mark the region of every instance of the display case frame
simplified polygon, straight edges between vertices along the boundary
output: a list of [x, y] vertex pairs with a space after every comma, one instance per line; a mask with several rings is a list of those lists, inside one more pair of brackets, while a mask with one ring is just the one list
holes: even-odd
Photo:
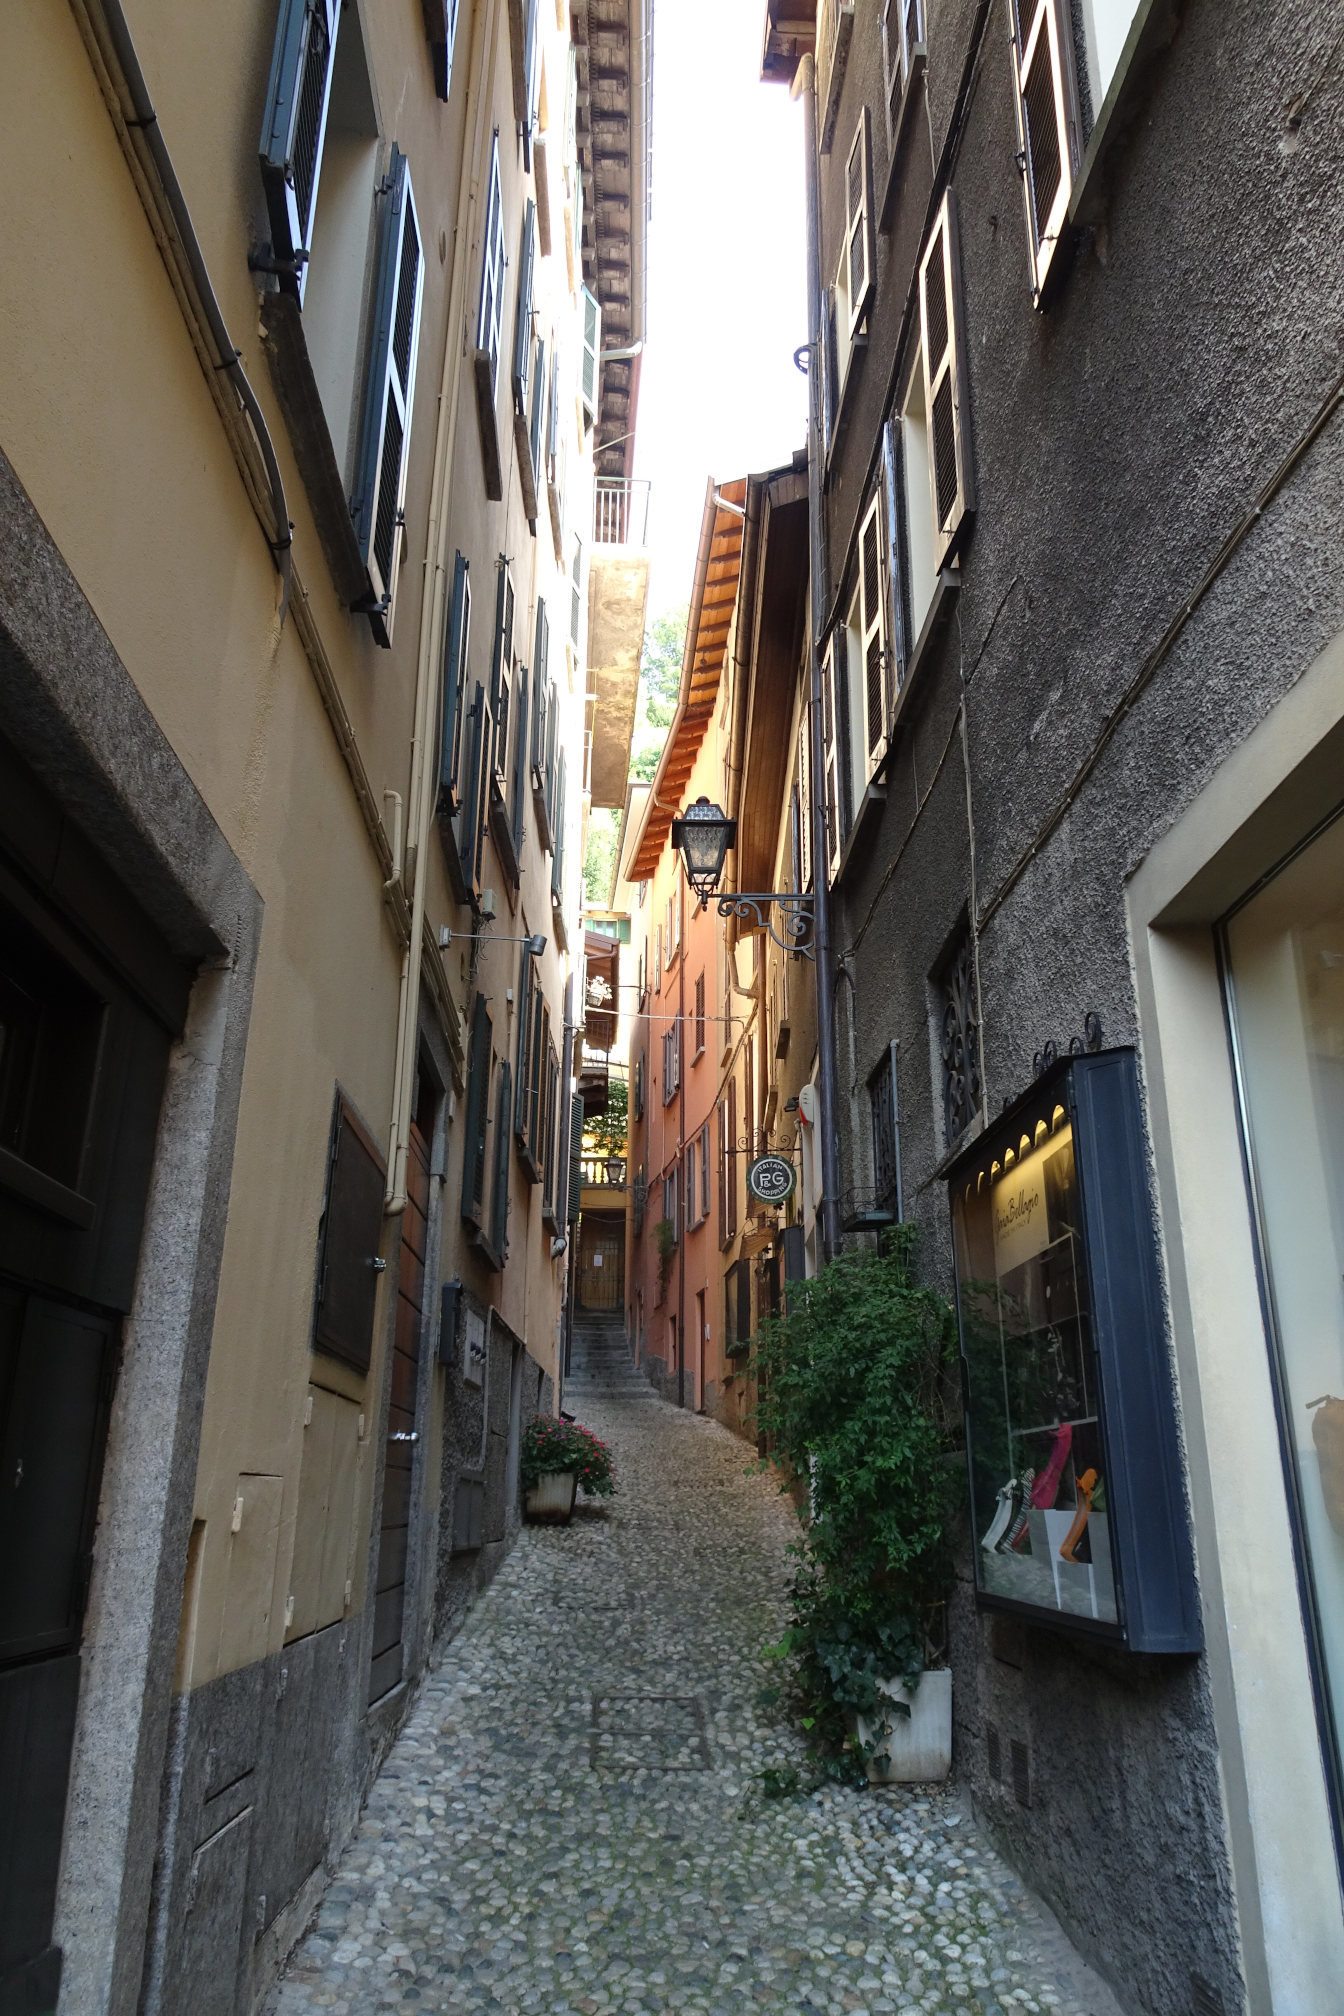
[[977, 1604], [1144, 1653], [1196, 1654], [1202, 1636], [1135, 1054], [1128, 1048], [1062, 1057], [950, 1166], [949, 1177]]

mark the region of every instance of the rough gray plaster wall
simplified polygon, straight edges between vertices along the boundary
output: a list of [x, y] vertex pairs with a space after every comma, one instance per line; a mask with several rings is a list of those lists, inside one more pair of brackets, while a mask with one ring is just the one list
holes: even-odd
[[[1004, 7], [994, 0], [977, 57], [955, 176], [967, 342], [964, 389], [978, 501], [954, 617], [892, 759], [882, 825], [837, 892], [835, 940], [854, 989], [840, 988], [842, 1110], [892, 1035], [900, 1040], [905, 1192], [930, 1278], [951, 1285], [932, 971], [970, 895], [967, 788], [957, 711], [964, 676], [979, 907], [1022, 856], [1121, 692], [1338, 377], [1344, 337], [1344, 248], [1334, 224], [1344, 128], [1338, 79], [1322, 84], [1293, 129], [1286, 110], [1325, 68], [1332, 26], [1302, 2], [1276, 8], [1272, 38], [1251, 0], [1189, 0], [1174, 38], [1142, 80], [1127, 131], [1110, 159], [1105, 223], [1081, 234], [1048, 312], [1031, 309]], [[1027, 1627], [1009, 1645], [973, 1607], [967, 1558], [951, 1617], [959, 1766], [995, 1833], [1137, 2010], [1184, 2009], [1197, 1972], [1235, 2009], [1245, 2002], [1208, 1681], [1203, 1660], [1137, 1661]], [[1239, 549], [1103, 755], [1071, 810], [980, 935], [985, 1081], [991, 1115], [1030, 1082], [1033, 1054], [1051, 1037], [1063, 1048], [1094, 1008], [1110, 1045], [1137, 1039], [1124, 903], [1125, 877], [1344, 621], [1344, 581], [1337, 566], [1344, 439], [1334, 420]], [[978, 13], [978, 0], [930, 0], [927, 112], [896, 190], [890, 232], [879, 237], [877, 302], [849, 431], [832, 456], [827, 521], [836, 583], [864, 495], [930, 191], [928, 164], [944, 140]], [[875, 185], [886, 179], [874, 26], [857, 14], [835, 150], [823, 167], [824, 273], [837, 259], [844, 142], [865, 96], [873, 107]], [[1031, 1806], [988, 1777], [986, 1729], [1029, 1745]], [[853, 1139], [841, 1149], [848, 1183], [863, 1165]]]

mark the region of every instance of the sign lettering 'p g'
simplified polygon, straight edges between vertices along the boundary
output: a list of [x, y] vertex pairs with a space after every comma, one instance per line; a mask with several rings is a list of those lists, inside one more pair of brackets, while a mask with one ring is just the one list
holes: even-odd
[[775, 1154], [765, 1154], [752, 1161], [747, 1172], [747, 1186], [751, 1195], [764, 1203], [779, 1204], [791, 1197], [796, 1185], [796, 1177], [792, 1163], [782, 1156]]

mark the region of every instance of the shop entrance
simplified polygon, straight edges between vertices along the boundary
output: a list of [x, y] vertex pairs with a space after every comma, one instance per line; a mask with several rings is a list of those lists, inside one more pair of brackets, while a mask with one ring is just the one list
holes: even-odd
[[[155, 977], [156, 1013], [20, 880], [0, 866], [0, 2009], [52, 2011], [59, 1991], [62, 1956], [51, 1940], [80, 1679], [83, 1632], [103, 1461], [125, 1311], [130, 1307], [170, 1039], [185, 1011], [188, 977], [163, 953]], [[108, 935], [116, 935], [115, 901], [109, 896]], [[156, 941], [141, 935], [153, 968]]]
[[579, 1242], [578, 1300], [581, 1307], [594, 1312], [621, 1311], [624, 1305], [624, 1262], [625, 1224], [624, 1215], [585, 1211], [581, 1220]]

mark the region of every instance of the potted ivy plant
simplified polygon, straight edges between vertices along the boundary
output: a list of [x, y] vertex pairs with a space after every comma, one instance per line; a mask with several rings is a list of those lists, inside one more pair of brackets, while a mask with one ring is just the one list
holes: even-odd
[[565, 1418], [537, 1415], [527, 1424], [522, 1439], [521, 1474], [526, 1518], [535, 1523], [569, 1524], [578, 1490], [596, 1497], [609, 1497], [615, 1490], [614, 1468], [609, 1448], [588, 1430]]
[[778, 1653], [789, 1660], [810, 1740], [833, 1767], [863, 1763], [872, 1782], [924, 1782], [946, 1776], [951, 1763], [951, 1673], [945, 1669], [942, 1620], [953, 1577], [953, 1537], [962, 1502], [955, 1379], [955, 1323], [948, 1301], [915, 1280], [913, 1228], [899, 1227], [875, 1250], [841, 1255], [808, 1281], [792, 1283], [783, 1315], [762, 1321], [756, 1347], [757, 1423], [785, 1489], [793, 1489], [803, 1509], [789, 1624]]

